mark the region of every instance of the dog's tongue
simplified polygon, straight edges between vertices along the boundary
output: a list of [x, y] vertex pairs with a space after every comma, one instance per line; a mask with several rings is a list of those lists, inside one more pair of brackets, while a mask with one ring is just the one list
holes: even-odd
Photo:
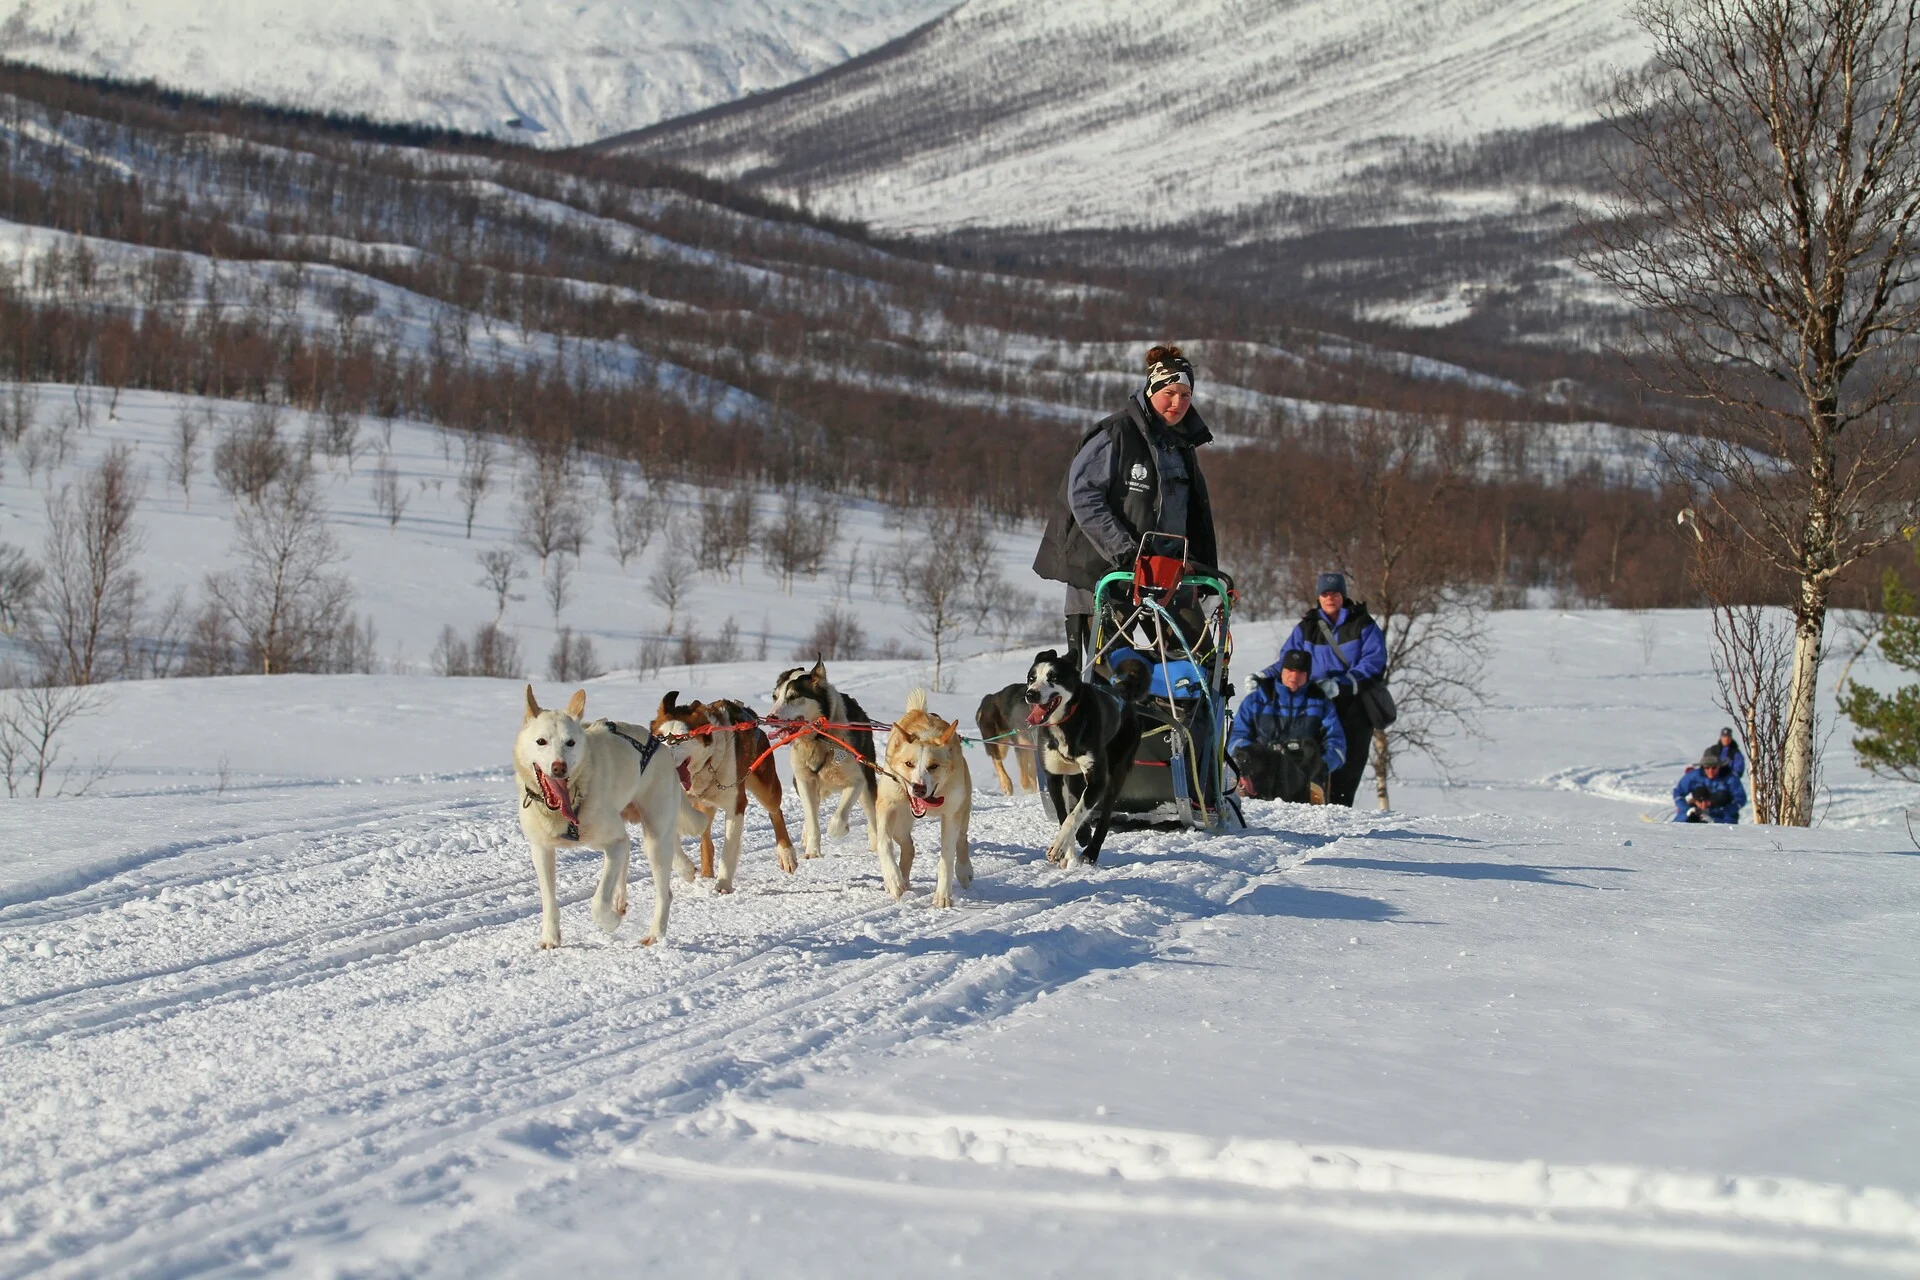
[[1045, 704], [1036, 704], [1029, 713], [1026, 723], [1030, 726], [1041, 726], [1058, 702], [1051, 701]]
[[574, 821], [568, 795], [536, 764], [534, 770], [546, 804], [550, 809], [559, 811], [570, 821]]
[[931, 809], [944, 804], [944, 797], [936, 797], [922, 798], [909, 793], [908, 797], [910, 805], [916, 817], [923, 817]]

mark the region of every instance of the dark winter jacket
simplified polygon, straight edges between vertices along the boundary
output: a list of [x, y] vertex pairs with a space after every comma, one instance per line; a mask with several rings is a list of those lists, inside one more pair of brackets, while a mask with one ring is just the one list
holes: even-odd
[[1277, 665], [1257, 675], [1236, 712], [1227, 745], [1229, 756], [1248, 743], [1276, 745], [1292, 740], [1313, 741], [1319, 745], [1321, 758], [1329, 772], [1338, 769], [1346, 759], [1347, 740], [1333, 703], [1310, 684], [1298, 691], [1288, 690], [1279, 678]]
[[1343, 663], [1328, 640], [1325, 615], [1316, 607], [1306, 613], [1281, 647], [1282, 654], [1295, 648], [1309, 651], [1312, 656], [1311, 681], [1316, 682], [1333, 677], [1340, 686], [1339, 703], [1346, 704], [1358, 691], [1385, 675], [1388, 656], [1383, 632], [1368, 613], [1364, 602], [1347, 602], [1331, 626], [1334, 638], [1351, 667]]
[[1686, 822], [1689, 793], [1696, 787], [1705, 788], [1712, 797], [1707, 814], [1714, 823], [1737, 824], [1740, 809], [1746, 805], [1748, 798], [1741, 780], [1727, 773], [1721, 773], [1719, 777], [1710, 779], [1700, 767], [1696, 766], [1686, 771], [1674, 788], [1673, 796], [1676, 812], [1674, 821]]
[[1718, 753], [1723, 768], [1736, 780], [1743, 778], [1746, 768], [1746, 760], [1737, 743], [1723, 745], [1717, 739], [1709, 749]]
[[1132, 565], [1142, 533], [1162, 532], [1187, 536], [1189, 561], [1216, 567], [1218, 556], [1211, 506], [1195, 449], [1213, 438], [1197, 411], [1191, 408], [1178, 426], [1165, 426], [1137, 392], [1122, 410], [1097, 424], [1085, 434], [1059, 491], [1032, 568], [1039, 576], [1090, 591], [1106, 573]]

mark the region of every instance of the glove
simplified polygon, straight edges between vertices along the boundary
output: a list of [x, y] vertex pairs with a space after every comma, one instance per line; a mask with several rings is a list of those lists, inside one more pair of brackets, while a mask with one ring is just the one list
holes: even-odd
[[1329, 699], [1337, 698], [1340, 694], [1340, 688], [1338, 679], [1334, 677], [1327, 677], [1318, 682], [1318, 688]]

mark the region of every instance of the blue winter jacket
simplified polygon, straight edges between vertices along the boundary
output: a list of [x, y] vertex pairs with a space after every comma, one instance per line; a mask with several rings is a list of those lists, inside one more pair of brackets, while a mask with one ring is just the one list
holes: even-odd
[[1320, 742], [1322, 759], [1329, 772], [1338, 769], [1346, 759], [1347, 741], [1334, 705], [1311, 684], [1298, 691], [1288, 690], [1278, 677], [1278, 664], [1255, 676], [1250, 692], [1240, 701], [1227, 744], [1229, 755], [1250, 742], [1271, 745], [1294, 739], [1305, 740], [1316, 739]]
[[1727, 769], [1735, 780], [1743, 779], [1747, 760], [1737, 744], [1722, 745], [1716, 740], [1712, 747], [1718, 754], [1723, 768]]
[[1696, 787], [1704, 787], [1712, 796], [1707, 814], [1713, 822], [1723, 824], [1737, 824], [1739, 811], [1747, 802], [1748, 798], [1740, 779], [1724, 772], [1716, 779], [1709, 779], [1701, 768], [1695, 766], [1686, 771], [1674, 788], [1675, 822], [1685, 822], [1688, 805], [1687, 796]]
[[1281, 649], [1282, 654], [1293, 649], [1306, 649], [1312, 656], [1310, 680], [1316, 683], [1330, 677], [1338, 681], [1342, 701], [1357, 693], [1359, 688], [1381, 677], [1386, 672], [1388, 655], [1382, 630], [1366, 611], [1364, 603], [1348, 602], [1331, 626], [1341, 651], [1351, 665], [1350, 671], [1328, 642], [1322, 623], [1329, 621], [1318, 608], [1311, 610], [1293, 630]]

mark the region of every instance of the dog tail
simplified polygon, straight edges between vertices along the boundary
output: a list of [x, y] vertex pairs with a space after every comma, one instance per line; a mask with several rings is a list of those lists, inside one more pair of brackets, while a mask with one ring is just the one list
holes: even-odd
[[906, 704], [906, 711], [911, 712], [917, 711], [923, 713], [927, 712], [928, 694], [925, 688], [917, 687], [909, 693]]

